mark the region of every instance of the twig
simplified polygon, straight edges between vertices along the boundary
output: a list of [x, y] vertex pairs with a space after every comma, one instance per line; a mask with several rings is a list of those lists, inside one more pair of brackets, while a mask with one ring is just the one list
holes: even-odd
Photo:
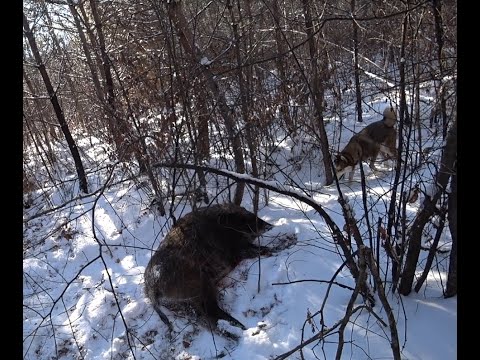
[[321, 280], [313, 279], [303, 279], [301, 280], [297, 280], [286, 282], [280, 282], [270, 284], [272, 285], [286, 285], [303, 282], [317, 282], [331, 284], [336, 285], [345, 289], [352, 290], [353, 292], [354, 288], [344, 284], [334, 281]]
[[346, 311], [341, 323], [339, 330], [339, 340], [335, 360], [341, 360], [342, 353], [344, 344], [344, 331], [348, 323], [353, 311], [353, 307], [354, 303], [357, 298], [360, 291], [367, 279], [366, 266], [365, 255], [363, 251], [360, 251], [358, 259], [359, 276], [354, 290], [348, 303]]
[[384, 308], [388, 318], [391, 335], [391, 345], [393, 356], [395, 360], [401, 360], [398, 333], [396, 325], [396, 321], [394, 316], [393, 311], [389, 304], [385, 294], [385, 290], [379, 274], [378, 269], [375, 263], [372, 252], [369, 248], [365, 246], [359, 249], [360, 253], [360, 257], [364, 256], [369, 269], [372, 275], [377, 286], [379, 298]]

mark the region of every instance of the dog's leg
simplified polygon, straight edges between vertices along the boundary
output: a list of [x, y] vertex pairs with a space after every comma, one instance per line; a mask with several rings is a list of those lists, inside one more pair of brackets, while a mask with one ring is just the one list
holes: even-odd
[[393, 151], [388, 147], [382, 144], [380, 146], [380, 151], [383, 153], [388, 155], [392, 157], [395, 157], [395, 155]]
[[348, 172], [353, 170], [351, 166], [348, 166], [336, 172], [336, 175], [339, 180], [342, 176], [343, 175]]
[[397, 160], [397, 151], [395, 147], [396, 146], [390, 146], [392, 145], [386, 143], [384, 146], [384, 144], [380, 145], [380, 151], [384, 160], [392, 160], [392, 161], [394, 165]]
[[378, 150], [374, 151], [373, 155], [371, 156], [369, 165], [373, 172], [375, 172], [379, 169], [377, 169], [375, 164], [376, 160], [378, 157], [380, 151], [380, 147], [379, 146]]
[[388, 148], [396, 155], [396, 144], [397, 140], [396, 131], [394, 133], [387, 137], [385, 142], [383, 144]]
[[354, 173], [355, 167], [356, 166], [352, 166], [350, 171], [349, 174], [348, 181], [351, 183], [353, 180]]
[[387, 153], [383, 155], [385, 159], [391, 160], [396, 163], [398, 157], [396, 145], [396, 132], [394, 132], [394, 133], [387, 137], [385, 142], [382, 144], [384, 145], [389, 149], [392, 154], [391, 156]]

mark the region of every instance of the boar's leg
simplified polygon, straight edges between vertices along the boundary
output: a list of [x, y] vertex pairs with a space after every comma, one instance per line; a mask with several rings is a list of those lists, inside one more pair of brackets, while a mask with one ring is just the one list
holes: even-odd
[[174, 331], [173, 330], [173, 327], [170, 322], [166, 315], [161, 311], [160, 306], [157, 305], [159, 304], [154, 303], [153, 307], [158, 314], [160, 318], [167, 326], [170, 332]]
[[234, 326], [236, 326], [242, 329], [242, 330], [246, 330], [246, 327], [238, 320], [223, 310], [217, 305], [219, 304], [215, 304], [215, 310], [212, 305], [209, 311], [215, 313], [215, 324], [218, 319], [222, 319], [227, 321], [231, 323]]
[[247, 248], [242, 249], [241, 254], [242, 259], [249, 259], [256, 258], [260, 255], [261, 256], [271, 256], [277, 253], [293, 246], [296, 242], [296, 236], [285, 236], [287, 237], [282, 237], [274, 239], [274, 244], [270, 244], [270, 246], [261, 246], [251, 243], [249, 244]]
[[265, 246], [260, 246], [253, 244], [249, 243], [247, 248], [242, 249], [241, 252], [241, 257], [244, 259], [248, 259], [255, 258], [259, 256], [270, 256], [274, 254], [276, 252], [275, 249], [270, 248]]
[[213, 328], [217, 328], [217, 322], [220, 318], [229, 322], [233, 325], [239, 327], [243, 330], [246, 330], [246, 327], [239, 321], [223, 310], [218, 306], [217, 299], [217, 292], [215, 286], [211, 282], [206, 279], [203, 279], [202, 309], [206, 316], [210, 322]]

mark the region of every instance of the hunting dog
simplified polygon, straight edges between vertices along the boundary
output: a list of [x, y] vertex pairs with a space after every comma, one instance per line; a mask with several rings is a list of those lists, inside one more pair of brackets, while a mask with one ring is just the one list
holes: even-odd
[[396, 120], [396, 113], [392, 106], [385, 108], [383, 115], [383, 119], [372, 123], [367, 126], [357, 134], [354, 134], [346, 146], [336, 157], [334, 161], [337, 177], [340, 178], [344, 173], [349, 172], [349, 183], [353, 180], [354, 171], [356, 165], [363, 161], [370, 160], [369, 164], [372, 170], [376, 171], [375, 163], [376, 159], [380, 153], [386, 158], [396, 159], [397, 155], [396, 144], [397, 133], [395, 128]]

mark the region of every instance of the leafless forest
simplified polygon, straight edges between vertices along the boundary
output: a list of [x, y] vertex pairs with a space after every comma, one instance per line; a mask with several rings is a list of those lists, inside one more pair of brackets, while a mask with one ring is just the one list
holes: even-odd
[[[456, 137], [457, 16], [456, 1], [446, 0], [210, 0], [172, 1], [150, 0], [25, 0], [23, 7], [23, 208], [39, 210], [23, 218], [26, 229], [40, 216], [64, 209], [77, 199], [100, 196], [107, 187], [130, 181], [148, 194], [147, 207], [161, 217], [172, 217], [180, 198], [194, 207], [220, 199], [240, 204], [248, 195], [255, 210], [267, 203], [269, 190], [291, 196], [313, 207], [326, 222], [349, 271], [358, 284], [351, 297], [363, 296], [368, 307], [374, 292], [388, 313], [387, 290], [406, 296], [413, 291], [419, 291], [435, 261], [441, 234], [450, 232], [451, 242], [444, 297], [457, 295], [457, 212]], [[378, 98], [398, 109], [398, 150], [402, 160], [395, 163], [391, 191], [383, 197], [384, 213], [369, 213], [366, 198], [369, 187], [362, 180], [364, 214], [354, 214], [343, 196], [332, 166], [332, 156], [345, 145], [340, 140], [348, 117], [360, 123]], [[346, 224], [343, 228], [309, 197], [309, 191], [295, 176], [313, 164], [321, 185], [339, 188], [338, 199]], [[400, 351], [393, 314], [388, 317], [393, 358], [400, 359]], [[111, 162], [97, 164], [88, 149], [94, 138]], [[67, 189], [62, 203], [49, 203], [48, 189]], [[71, 219], [63, 220], [45, 236], [67, 231]], [[277, 161], [281, 141], [292, 143], [281, 164]], [[406, 208], [420, 198], [419, 211], [411, 218], [406, 216]], [[388, 254], [388, 267], [378, 271], [378, 252]], [[428, 251], [427, 261], [419, 264], [419, 252]], [[261, 180], [281, 180], [288, 189]], [[35, 245], [24, 239], [25, 255]], [[428, 180], [424, 177], [425, 163], [432, 169]], [[372, 286], [366, 286], [367, 272]], [[349, 307], [345, 319], [353, 314]], [[383, 245], [375, 245], [380, 237]], [[321, 331], [314, 340], [321, 340]]]

